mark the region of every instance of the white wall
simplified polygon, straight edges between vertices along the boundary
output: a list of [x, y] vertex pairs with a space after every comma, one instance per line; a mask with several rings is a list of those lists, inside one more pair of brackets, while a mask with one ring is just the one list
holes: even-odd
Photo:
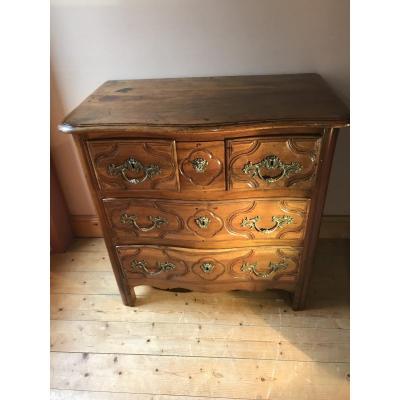
[[[349, 0], [133, 0], [129, 1], [105, 0], [82, 1], [76, 0], [53, 0], [51, 12], [52, 118], [52, 152], [71, 213], [78, 215], [95, 213], [70, 136], [56, 133], [56, 124], [98, 86], [106, 80], [115, 79], [282, 73], [318, 72], [328, 81], [338, 95], [349, 104]], [[349, 130], [341, 131], [335, 157], [325, 214], [349, 214]]]

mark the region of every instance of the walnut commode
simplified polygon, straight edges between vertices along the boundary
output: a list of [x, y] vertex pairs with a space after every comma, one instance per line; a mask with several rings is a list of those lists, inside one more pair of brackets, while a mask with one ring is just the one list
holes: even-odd
[[293, 294], [293, 309], [303, 309], [316, 245], [337, 133], [339, 128], [349, 125], [348, 110], [335, 96], [320, 76], [313, 74], [107, 81], [68, 116], [60, 127], [61, 132], [72, 133], [77, 144], [102, 224], [105, 239], [116, 279], [124, 304], [132, 306], [135, 300], [134, 286], [149, 285], [160, 288], [184, 288], [200, 291], [283, 289]]

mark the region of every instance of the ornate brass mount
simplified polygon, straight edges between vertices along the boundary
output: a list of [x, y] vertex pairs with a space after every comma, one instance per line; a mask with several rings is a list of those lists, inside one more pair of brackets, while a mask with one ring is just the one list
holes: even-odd
[[214, 265], [210, 262], [205, 262], [201, 264], [200, 267], [201, 268], [203, 272], [208, 273], [212, 272], [213, 268], [214, 270]]
[[143, 232], [147, 232], [152, 230], [155, 229], [159, 229], [162, 224], [167, 224], [168, 220], [159, 216], [149, 216], [147, 217], [152, 223], [153, 224], [147, 227], [140, 227], [137, 223], [137, 216], [135, 215], [129, 215], [125, 213], [123, 214], [122, 214], [120, 219], [121, 223], [125, 224], [129, 224], [134, 226], [139, 230]]
[[131, 261], [131, 266], [133, 270], [138, 270], [145, 273], [149, 275], [156, 275], [162, 273], [160, 272], [164, 272], [172, 270], [176, 268], [176, 265], [170, 262], [157, 262], [158, 270], [154, 271], [149, 270], [146, 261], [142, 260], [141, 261], [135, 260]]
[[198, 226], [202, 229], [206, 229], [210, 223], [212, 221], [206, 216], [200, 216], [196, 218], [195, 217], [195, 221]]
[[208, 165], [208, 161], [200, 157], [191, 161], [192, 166], [196, 173], [203, 173], [205, 172]]
[[[251, 162], [246, 163], [243, 168], [242, 172], [249, 175], [253, 177], [257, 176], [264, 181], [268, 183], [272, 183], [276, 182], [285, 177], [302, 170], [302, 165], [297, 162], [293, 162], [285, 164], [280, 160], [278, 156], [274, 155], [269, 155], [259, 162], [254, 164]], [[262, 175], [262, 169], [264, 168], [268, 170], [273, 169], [277, 169], [281, 170], [281, 173], [275, 176]]]
[[[114, 176], [121, 175], [123, 179], [127, 182], [131, 184], [138, 184], [143, 182], [147, 179], [149, 179], [154, 176], [160, 174], [161, 170], [158, 165], [151, 165], [145, 166], [139, 161], [131, 157], [124, 162], [120, 165], [111, 164], [108, 166], [108, 170], [109, 174]], [[143, 173], [143, 178], [130, 178], [127, 176], [127, 172]]]
[[276, 224], [269, 228], [265, 228], [259, 227], [257, 226], [257, 222], [261, 220], [261, 216], [256, 216], [252, 218], [248, 219], [247, 217], [244, 218], [241, 223], [241, 227], [247, 227], [250, 229], [254, 229], [258, 232], [261, 232], [267, 234], [271, 233], [280, 228], [281, 228], [286, 225], [293, 223], [293, 217], [286, 215], [282, 215], [284, 216], [272, 216], [272, 220]]
[[272, 279], [275, 275], [277, 273], [288, 268], [288, 264], [284, 262], [276, 263], [274, 263], [270, 262], [268, 267], [266, 271], [262, 272], [258, 271], [257, 268], [257, 263], [252, 264], [244, 263], [241, 267], [241, 271], [253, 273], [255, 276], [266, 279]]

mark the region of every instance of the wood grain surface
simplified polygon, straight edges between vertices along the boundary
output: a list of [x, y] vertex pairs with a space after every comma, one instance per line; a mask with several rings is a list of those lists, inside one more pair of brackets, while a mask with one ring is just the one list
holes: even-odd
[[[261, 138], [229, 140], [227, 146], [229, 154], [228, 177], [229, 190], [243, 190], [248, 189], [259, 190], [261, 189], [270, 192], [279, 188], [283, 188], [288, 187], [295, 190], [302, 189], [310, 189], [313, 187], [317, 171], [320, 146], [321, 139], [314, 137], [301, 137]], [[257, 171], [253, 168], [246, 173], [243, 169], [249, 165], [253, 166], [261, 163], [268, 157], [274, 157], [278, 158], [279, 162], [286, 166], [296, 165], [295, 169], [285, 174], [283, 169], [261, 166]], [[267, 181], [270, 178], [275, 181]]]
[[[122, 189], [129, 192], [133, 191], [150, 190], [179, 190], [175, 150], [175, 145], [173, 141], [150, 140], [144, 141], [128, 140], [130, 141], [97, 141], [89, 142], [87, 146], [89, 151], [90, 157], [96, 176], [99, 188], [105, 191], [112, 191], [118, 189]], [[124, 176], [121, 171], [110, 172], [110, 168], [116, 169], [126, 164], [130, 160], [136, 160], [140, 169], [137, 170], [125, 168]], [[153, 173], [145, 173], [151, 168], [155, 168]]]
[[[247, 246], [255, 241], [258, 245], [263, 244], [277, 243], [284, 240], [293, 244], [300, 243], [304, 237], [309, 200], [297, 200], [281, 198], [277, 200], [259, 198], [255, 199], [228, 201], [194, 201], [190, 202], [174, 200], [138, 199], [107, 199], [103, 202], [107, 216], [108, 226], [114, 239], [114, 244], [130, 244], [139, 243], [180, 245], [184, 244], [195, 247], [220, 247]], [[278, 226], [274, 218], [291, 218], [288, 222]], [[206, 218], [207, 227], [200, 224], [201, 218]], [[159, 224], [155, 224], [155, 218], [163, 218]], [[251, 222], [258, 217], [258, 222]]]
[[156, 79], [108, 81], [101, 86], [65, 119], [63, 129], [70, 132], [74, 127], [139, 125], [148, 126], [192, 126], [235, 125], [243, 123], [261, 123], [278, 121], [282, 123], [328, 122], [338, 125], [348, 125], [348, 111], [344, 104], [339, 100], [321, 77], [316, 74], [283, 75], [236, 76], [193, 78]]

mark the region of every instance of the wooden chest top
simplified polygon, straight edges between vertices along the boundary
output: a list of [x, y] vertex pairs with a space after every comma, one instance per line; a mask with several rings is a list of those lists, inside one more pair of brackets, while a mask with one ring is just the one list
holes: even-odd
[[84, 128], [107, 128], [151, 126], [160, 128], [183, 127], [210, 127], [257, 124], [265, 126], [285, 126], [289, 125], [343, 127], [349, 124], [348, 108], [341, 102], [318, 74], [294, 74], [287, 75], [234, 76], [193, 78], [131, 80], [115, 80], [107, 81], [77, 107], [65, 120], [60, 129], [65, 132], [78, 132]]

